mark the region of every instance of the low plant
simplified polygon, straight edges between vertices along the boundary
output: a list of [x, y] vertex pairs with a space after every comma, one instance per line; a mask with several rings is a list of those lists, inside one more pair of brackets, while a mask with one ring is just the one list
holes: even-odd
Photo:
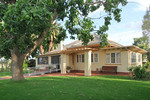
[[69, 66], [68, 65], [66, 69], [69, 70], [72, 68]]
[[146, 68], [144, 66], [138, 65], [140, 66], [132, 66], [128, 69], [132, 74], [132, 78], [135, 79], [142, 79], [146, 78]]
[[25, 61], [23, 64], [23, 69], [27, 68], [28, 66], [27, 62]]
[[149, 68], [150, 66], [150, 61], [147, 60], [147, 61], [144, 65], [145, 68]]
[[149, 79], [150, 79], [150, 71], [146, 72], [146, 78]]

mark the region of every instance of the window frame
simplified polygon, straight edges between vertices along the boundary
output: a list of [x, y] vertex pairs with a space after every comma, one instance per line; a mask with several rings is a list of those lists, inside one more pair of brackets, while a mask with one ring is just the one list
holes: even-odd
[[[51, 56], [51, 64], [56, 64], [60, 64], [60, 55], [55, 55]], [[55, 59], [56, 60], [59, 61], [56, 63]], [[56, 58], [57, 58], [58, 59], [56, 59]], [[54, 60], [54, 61], [53, 62], [53, 60]]]
[[[116, 53], [111, 53], [110, 55], [111, 57], [110, 58], [111, 60], [110, 61], [112, 64], [116, 63]], [[114, 54], [113, 58], [112, 55], [112, 54]], [[113, 61], [115, 62], [112, 62]]]
[[[131, 52], [130, 55], [131, 57], [130, 58], [131, 64], [136, 64], [137, 60], [137, 56], [135, 52]], [[135, 54], [134, 58], [133, 58], [133, 53], [134, 54]], [[132, 60], [135, 59], [135, 62], [132, 62], [134, 61]]]
[[[110, 59], [110, 53], [105, 53], [105, 62], [106, 64], [110, 64], [111, 60], [110, 62], [111, 57]], [[108, 58], [107, 59], [107, 57], [108, 57]], [[108, 60], [110, 61], [107, 61]]]
[[[99, 53], [91, 53], [91, 62], [93, 63], [99, 63]], [[95, 60], [95, 54], [97, 54], [97, 62]]]
[[[38, 62], [36, 63], [39, 65], [48, 65], [49, 63], [49, 57], [45, 56], [43, 57], [39, 57], [37, 59]], [[40, 58], [42, 58], [42, 61], [44, 57], [45, 60], [46, 57], [47, 62], [45, 63], [41, 62], [43, 63], [39, 63]]]
[[77, 63], [84, 63], [85, 59], [85, 58], [84, 54], [77, 54]]
[[[119, 52], [116, 52], [116, 57], [115, 62], [118, 64], [122, 63], [121, 62], [121, 53]], [[120, 57], [117, 56], [118, 53], [120, 54]], [[120, 61], [118, 59], [119, 57]], [[117, 62], [117, 60], [118, 60], [118, 61]]]
[[[121, 52], [110, 52], [112, 53], [105, 53], [105, 63], [108, 64], [121, 64]], [[112, 63], [112, 54], [116, 54], [114, 56], [114, 61], [116, 62]], [[120, 57], [120, 61], [118, 60], [119, 62], [117, 62], [117, 58], [118, 59], [117, 56], [118, 57], [117, 54], [119, 53], [120, 55], [119, 59]], [[109, 60], [109, 61], [106, 60], [110, 59]], [[108, 58], [107, 59], [107, 57], [108, 57]]]
[[142, 54], [138, 53], [138, 63], [142, 62], [141, 61], [141, 55]]

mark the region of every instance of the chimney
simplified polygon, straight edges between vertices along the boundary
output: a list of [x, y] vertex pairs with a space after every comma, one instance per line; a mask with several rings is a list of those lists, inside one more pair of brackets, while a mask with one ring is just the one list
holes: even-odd
[[60, 43], [60, 50], [63, 50], [63, 45], [64, 45], [62, 40]]

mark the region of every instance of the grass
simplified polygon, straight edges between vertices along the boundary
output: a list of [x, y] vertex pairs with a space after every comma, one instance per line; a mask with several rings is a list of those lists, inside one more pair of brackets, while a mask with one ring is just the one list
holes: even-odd
[[11, 75], [13, 74], [10, 72], [0, 72], [0, 77], [12, 76]]
[[148, 81], [140, 81], [130, 80], [129, 77], [121, 76], [105, 76], [79, 77], [72, 77], [57, 76], [53, 77], [45, 77], [29, 78], [28, 77], [26, 81], [14, 82], [10, 80], [0, 80], [0, 99], [3, 100], [51, 100], [49, 99], [56, 100], [149, 100], [150, 96], [150, 82]]
[[[3, 77], [11, 76], [12, 74], [12, 72], [0, 72], [0, 78]], [[29, 72], [26, 70], [24, 70], [23, 73], [26, 74]]]

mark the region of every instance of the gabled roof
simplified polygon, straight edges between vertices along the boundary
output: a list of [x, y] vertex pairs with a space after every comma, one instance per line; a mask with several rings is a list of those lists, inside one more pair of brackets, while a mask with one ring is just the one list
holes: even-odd
[[130, 50], [134, 52], [145, 53], [147, 53], [147, 51], [136, 46], [132, 45], [131, 46], [127, 46], [117, 47], [113, 47], [103, 48], [100, 49], [104, 50], [114, 50], [119, 49], [126, 50]]
[[[86, 50], [98, 50], [101, 48], [99, 48], [101, 40], [98, 35], [95, 35], [94, 33], [93, 37], [94, 37], [93, 41], [90, 41], [87, 45], [87, 46], [82, 45], [82, 41], [78, 40], [74, 40], [76, 41], [70, 43], [63, 46], [63, 50], [60, 50], [60, 47], [59, 49], [60, 45], [58, 48], [54, 50], [43, 55], [39, 55], [41, 56], [48, 55], [58, 54], [65, 53], [69, 53], [78, 52]], [[136, 46], [124, 46], [120, 44], [110, 40], [108, 40], [109, 46], [105, 47], [106, 48], [102, 48], [100, 49], [102, 50], [106, 50], [121, 49], [130, 50], [136, 52], [142, 53], [146, 53], [147, 51], [140, 48]]]
[[[65, 45], [64, 48], [65, 49], [69, 48], [82, 47], [83, 45], [82, 46], [82, 41], [78, 40], [77, 40], [73, 42]], [[101, 40], [98, 35], [95, 35], [94, 33], [93, 37], [94, 37], [93, 41], [91, 41], [86, 45], [99, 45], [101, 41]], [[111, 45], [109, 46], [118, 47], [124, 46], [120, 44], [110, 40], [108, 40], [108, 43]]]

